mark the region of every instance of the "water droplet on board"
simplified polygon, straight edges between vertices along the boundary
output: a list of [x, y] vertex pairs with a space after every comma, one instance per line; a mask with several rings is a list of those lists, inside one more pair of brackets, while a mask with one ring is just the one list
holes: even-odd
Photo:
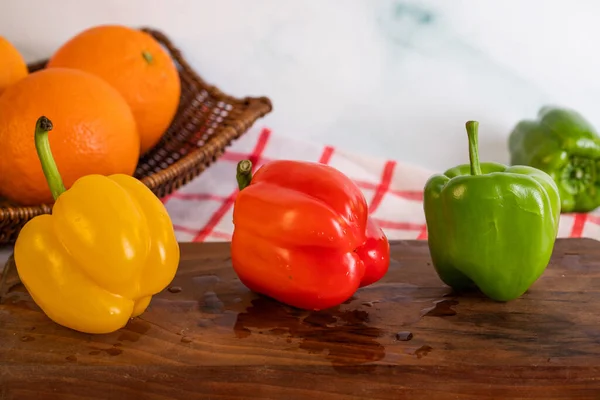
[[[20, 290], [20, 288], [24, 288], [22, 284], [14, 287], [10, 289], [10, 294], [5, 294], [2, 298], [2, 302], [17, 307], [28, 310], [40, 310], [39, 308], [29, 295], [28, 293]], [[19, 289], [19, 291], [15, 290]]]
[[410, 341], [413, 337], [413, 336], [412, 332], [406, 331], [401, 331], [403, 332], [398, 332], [395, 336], [397, 341]]
[[422, 346], [415, 351], [414, 355], [416, 355], [419, 359], [427, 355], [432, 351], [432, 347], [427, 345], [423, 345], [425, 346]]
[[25, 335], [20, 338], [20, 340], [23, 342], [27, 342], [34, 341], [35, 339], [35, 338], [29, 335]]
[[168, 290], [171, 293], [180, 293], [182, 290], [182, 288], [178, 286], [171, 286], [173, 287], [169, 287]]
[[89, 355], [93, 355], [93, 356], [101, 354], [103, 352], [110, 356], [116, 356], [122, 354], [123, 352], [124, 351], [119, 348], [115, 347], [113, 347], [106, 349], [101, 349], [92, 347], [93, 350], [88, 353]]
[[434, 307], [424, 310], [424, 316], [437, 317], [455, 316], [458, 313], [451, 307], [460, 304], [457, 300], [446, 299], [448, 300], [443, 300], [436, 302]]
[[135, 342], [139, 340], [140, 339], [140, 335], [134, 332], [123, 330], [120, 334], [117, 340], [120, 341], [126, 341]]
[[185, 344], [192, 343], [192, 339], [186, 337], [182, 337], [180, 341]]
[[73, 362], [77, 362], [77, 357], [73, 355], [70, 355], [65, 358], [67, 360], [65, 361]]
[[208, 319], [200, 319], [197, 324], [197, 326], [202, 327], [209, 327], [215, 324], [214, 323], [212, 320]]
[[375, 304], [380, 302], [376, 300], [375, 301], [371, 301], [363, 302], [362, 304], [365, 306], [369, 307], [373, 307], [374, 305]]
[[197, 276], [192, 278], [192, 281], [196, 283], [197, 284], [201, 284], [208, 285], [215, 284], [220, 282], [220, 278], [218, 276], [214, 275], [203, 275], [201, 276]]
[[284, 341], [291, 344], [291, 348], [301, 350], [311, 354], [323, 357], [330, 362], [334, 369], [349, 373], [362, 373], [370, 371], [375, 367], [371, 364], [385, 357], [385, 347], [377, 338], [384, 336], [384, 332], [370, 324], [368, 311], [339, 306], [319, 311], [308, 311], [295, 309], [268, 298], [260, 297], [252, 300], [251, 304], [245, 311], [238, 314], [233, 330], [237, 338], [244, 339], [254, 335], [261, 335], [275, 336]]
[[108, 348], [110, 349], [105, 349], [104, 352], [111, 356], [116, 356], [122, 354], [123, 351], [121, 349], [115, 348]]
[[133, 319], [127, 324], [126, 328], [131, 331], [138, 333], [142, 335], [148, 332], [151, 328], [151, 324], [146, 321], [144, 321], [140, 319]]
[[201, 307], [201, 310], [206, 313], [213, 314], [220, 314], [224, 308], [224, 304], [218, 297], [215, 292], [207, 291], [204, 295], [204, 303]]

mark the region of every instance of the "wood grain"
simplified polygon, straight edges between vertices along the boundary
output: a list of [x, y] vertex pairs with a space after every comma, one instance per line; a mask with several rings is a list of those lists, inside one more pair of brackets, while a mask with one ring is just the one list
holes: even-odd
[[549, 269], [524, 297], [508, 303], [495, 303], [476, 293], [456, 296], [435, 276], [425, 242], [405, 241], [392, 243], [392, 267], [382, 282], [360, 290], [348, 303], [319, 313], [296, 310], [250, 292], [237, 280], [230, 266], [229, 244], [183, 244], [181, 267], [171, 287], [155, 297], [148, 311], [116, 333], [96, 336], [78, 333], [54, 324], [45, 317], [20, 285], [13, 287], [0, 303], [0, 399], [162, 399], [183, 398], [238, 399], [246, 398], [319, 399], [594, 399], [600, 399], [600, 244], [589, 239], [559, 239]]

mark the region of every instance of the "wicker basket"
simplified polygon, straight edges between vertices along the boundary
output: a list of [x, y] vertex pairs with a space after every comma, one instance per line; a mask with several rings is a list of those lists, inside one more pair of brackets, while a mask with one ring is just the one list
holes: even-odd
[[[167, 49], [178, 66], [182, 85], [182, 92], [178, 111], [171, 125], [159, 143], [151, 150], [141, 157], [134, 175], [149, 187], [157, 196], [164, 197], [184, 185], [197, 176], [222, 155], [226, 147], [248, 130], [256, 120], [269, 113], [272, 109], [271, 101], [265, 97], [257, 97], [235, 98], [225, 94], [215, 87], [208, 84], [192, 69], [166, 36], [160, 32], [149, 28], [141, 28], [156, 39]], [[0, 245], [13, 244], [20, 230], [28, 220], [38, 215], [51, 212], [51, 204], [32, 207], [24, 207], [16, 206], [0, 199]], [[46, 60], [29, 66], [31, 72], [44, 68]]]

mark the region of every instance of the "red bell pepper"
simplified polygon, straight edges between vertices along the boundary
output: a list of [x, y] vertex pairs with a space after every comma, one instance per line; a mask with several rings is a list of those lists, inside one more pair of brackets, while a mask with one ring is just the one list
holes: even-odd
[[332, 167], [316, 163], [285, 160], [272, 161], [264, 165], [252, 177], [252, 164], [248, 159], [238, 163], [237, 178], [240, 191], [235, 200], [233, 217], [234, 229], [231, 246], [232, 265], [241, 282], [251, 290], [297, 308], [312, 310], [320, 310], [338, 305], [351, 298], [358, 288], [374, 283], [383, 277], [388, 269], [390, 258], [389, 243], [384, 233], [368, 215], [368, 206], [360, 189], [346, 176]]

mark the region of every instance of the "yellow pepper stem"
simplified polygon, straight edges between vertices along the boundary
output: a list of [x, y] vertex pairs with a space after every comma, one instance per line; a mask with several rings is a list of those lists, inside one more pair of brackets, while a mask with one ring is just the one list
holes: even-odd
[[239, 191], [250, 185], [252, 178], [252, 171], [253, 165], [250, 160], [243, 160], [238, 163], [236, 171], [236, 179], [238, 183]]
[[55, 200], [66, 190], [52, 154], [48, 137], [48, 132], [53, 129], [53, 124], [47, 117], [42, 116], [36, 121], [35, 132], [35, 144], [39, 160], [54, 200]]

